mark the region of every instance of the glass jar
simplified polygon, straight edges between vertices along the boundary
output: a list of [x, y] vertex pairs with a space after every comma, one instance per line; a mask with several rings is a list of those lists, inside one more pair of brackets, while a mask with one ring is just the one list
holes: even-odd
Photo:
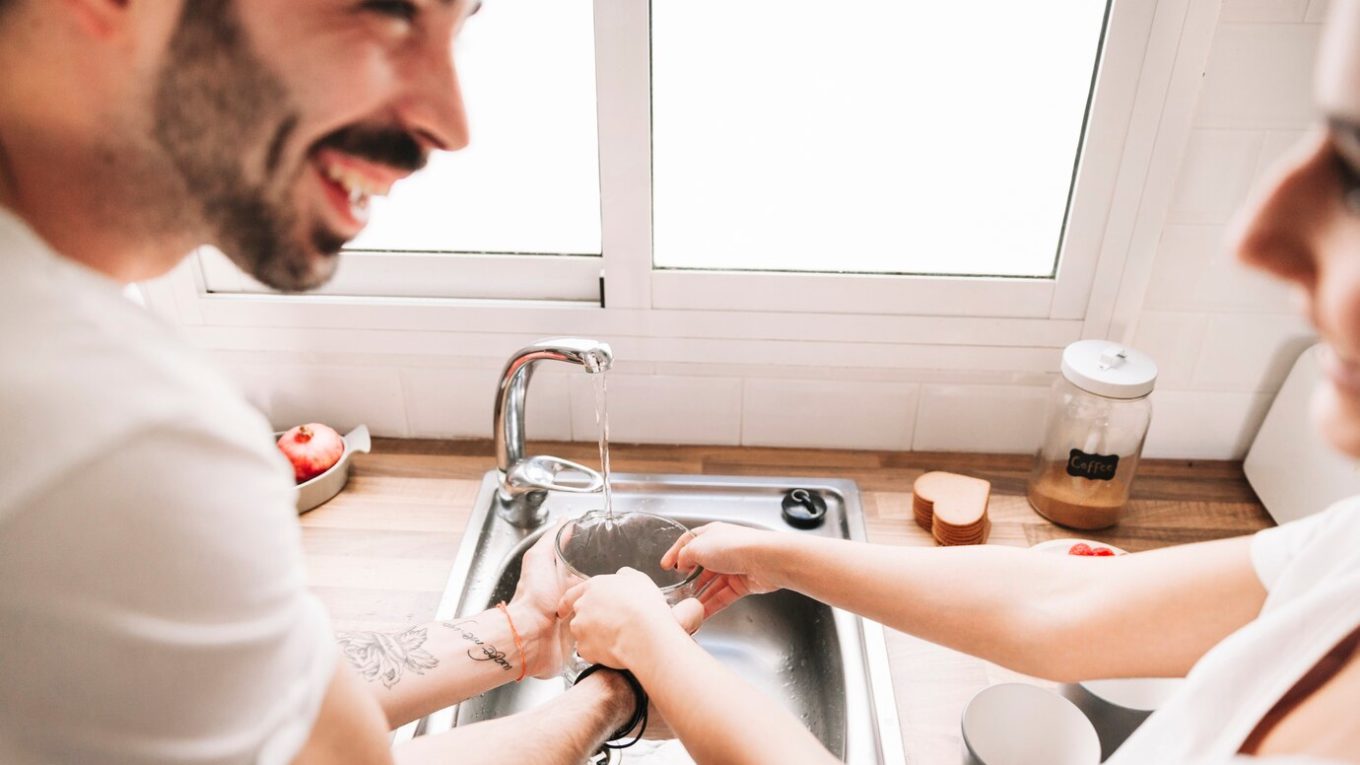
[[1027, 498], [1036, 512], [1055, 523], [1078, 529], [1100, 529], [1116, 524], [1128, 500], [1152, 414], [1150, 395], [1156, 382], [1157, 367], [1149, 357], [1123, 345], [1103, 340], [1084, 340], [1070, 345], [1063, 351], [1062, 374], [1053, 384], [1048, 404], [1044, 436], [1028, 484]]

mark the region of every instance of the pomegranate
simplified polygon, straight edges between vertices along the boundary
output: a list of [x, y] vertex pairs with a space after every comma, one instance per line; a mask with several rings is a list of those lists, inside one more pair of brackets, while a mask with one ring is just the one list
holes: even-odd
[[342, 437], [333, 429], [321, 423], [310, 423], [294, 427], [283, 434], [276, 445], [289, 460], [294, 469], [296, 482], [300, 484], [324, 472], [336, 464], [343, 454], [345, 446]]

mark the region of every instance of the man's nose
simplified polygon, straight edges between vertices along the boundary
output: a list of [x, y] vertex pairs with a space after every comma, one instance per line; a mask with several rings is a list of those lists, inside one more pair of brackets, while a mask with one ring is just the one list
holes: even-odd
[[409, 84], [399, 108], [399, 116], [406, 128], [421, 141], [425, 148], [454, 151], [466, 147], [469, 141], [468, 125], [451, 43], [443, 46], [432, 45], [420, 55], [412, 58], [406, 71]]
[[1229, 244], [1241, 262], [1312, 290], [1316, 280], [1318, 267], [1318, 244], [1332, 216], [1340, 213], [1340, 190], [1333, 150], [1325, 133], [1320, 131], [1307, 138], [1279, 164], [1270, 178], [1243, 209], [1229, 237]]

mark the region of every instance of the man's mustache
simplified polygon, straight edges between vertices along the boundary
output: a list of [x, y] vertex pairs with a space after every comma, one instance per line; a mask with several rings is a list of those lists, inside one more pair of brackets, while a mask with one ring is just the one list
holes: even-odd
[[428, 153], [408, 131], [392, 128], [377, 128], [356, 126], [342, 129], [321, 140], [317, 148], [331, 148], [367, 160], [395, 168], [414, 172], [423, 168], [428, 160]]

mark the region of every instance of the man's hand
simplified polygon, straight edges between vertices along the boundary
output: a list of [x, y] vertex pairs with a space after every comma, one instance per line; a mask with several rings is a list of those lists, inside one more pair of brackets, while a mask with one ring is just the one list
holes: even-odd
[[713, 523], [692, 530], [682, 535], [661, 560], [662, 568], [688, 572], [701, 565], [704, 570], [696, 582], [704, 610], [704, 618], [709, 618], [746, 595], [767, 593], [779, 589], [759, 567], [756, 552], [779, 545], [778, 533], [724, 523]]
[[632, 667], [658, 640], [694, 631], [702, 622], [702, 605], [693, 598], [681, 602], [672, 609], [650, 578], [632, 568], [622, 568], [617, 574], [592, 577], [567, 591], [558, 609], [559, 616], [564, 619], [570, 617], [570, 631], [577, 644], [577, 651], [585, 661], [622, 669]]
[[556, 568], [555, 539], [563, 521], [547, 531], [523, 556], [520, 579], [509, 607], [514, 625], [525, 644], [527, 663], [526, 675], [543, 678], [550, 678], [560, 673], [563, 665], [557, 608], [563, 593]]

